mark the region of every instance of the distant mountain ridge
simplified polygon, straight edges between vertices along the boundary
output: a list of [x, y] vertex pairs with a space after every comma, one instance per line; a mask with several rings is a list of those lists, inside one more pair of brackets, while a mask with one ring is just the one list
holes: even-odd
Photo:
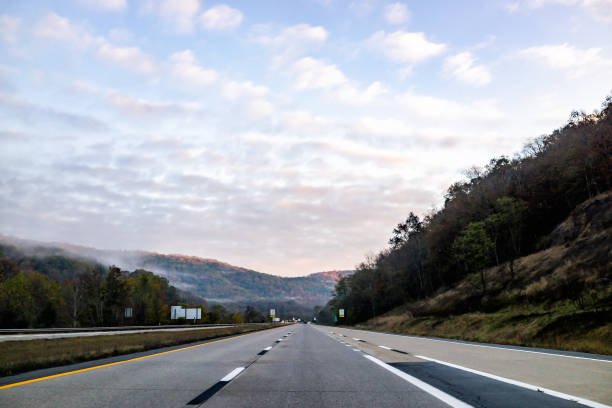
[[0, 240], [25, 248], [45, 247], [57, 248], [77, 256], [89, 258], [106, 265], [115, 265], [127, 270], [145, 269], [166, 277], [172, 285], [213, 302], [228, 303], [249, 300], [275, 300], [292, 301], [311, 306], [325, 304], [329, 299], [337, 281], [354, 271], [346, 270], [320, 272], [301, 277], [283, 277], [267, 274], [236, 266], [214, 259], [178, 254], [164, 254], [142, 251], [102, 250], [94, 248], [62, 243], [47, 243], [0, 236]]

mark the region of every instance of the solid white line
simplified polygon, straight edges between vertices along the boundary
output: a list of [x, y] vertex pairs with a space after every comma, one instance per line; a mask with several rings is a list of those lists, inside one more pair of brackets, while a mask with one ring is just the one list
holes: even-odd
[[415, 357], [462, 370], [490, 378], [495, 380], [505, 382], [517, 386], [551, 395], [559, 398], [576, 402], [594, 408], [612, 408], [610, 406], [572, 395], [566, 394], [556, 391], [541, 387], [518, 381], [476, 370], [443, 361], [438, 360], [423, 356], [415, 355]]
[[266, 347], [264, 350], [264, 351], [268, 351], [272, 349], [272, 346], [268, 346], [270, 347]]
[[[518, 349], [504, 346], [505, 345], [494, 346], [478, 344], [473, 344], [454, 341], [435, 339], [425, 337], [405, 335], [398, 336], [396, 334], [371, 332], [368, 334], [379, 334], [389, 336], [393, 336], [396, 338], [402, 338], [400, 337], [410, 338], [418, 340], [433, 341], [467, 346], [487, 348], [510, 351], [511, 351], [544, 355], [552, 357], [560, 357], [594, 361], [612, 363], [612, 360], [608, 360], [595, 358], [575, 356], [536, 351]], [[363, 332], [362, 330], [346, 329], [351, 330]]]
[[388, 350], [391, 350], [391, 348], [386, 346], [379, 345], [378, 347]]
[[378, 365], [403, 379], [454, 408], [473, 408], [471, 405], [467, 404], [420, 380], [407, 374], [400, 370], [387, 364], [380, 360], [368, 355], [364, 356]]
[[246, 368], [244, 367], [238, 367], [233, 370], [220, 380], [222, 382], [228, 382], [230, 381], [243, 371]]

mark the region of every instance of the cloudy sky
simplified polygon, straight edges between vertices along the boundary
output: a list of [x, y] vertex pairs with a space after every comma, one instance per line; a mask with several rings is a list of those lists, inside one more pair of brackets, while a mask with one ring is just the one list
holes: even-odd
[[450, 1], [319, 0], [210, 2], [205, 0], [92, 0], [42, 1], [2, 0], [0, 10], [0, 233], [24, 238], [67, 242], [112, 249], [139, 249], [210, 257], [265, 272], [293, 276], [324, 270], [355, 267], [367, 254], [384, 248], [394, 226], [412, 210], [422, 215], [441, 205], [446, 186], [462, 177], [462, 171], [496, 156], [518, 152], [526, 141], [564, 124], [572, 109], [595, 110], [612, 90], [612, 0], [510, 0]]

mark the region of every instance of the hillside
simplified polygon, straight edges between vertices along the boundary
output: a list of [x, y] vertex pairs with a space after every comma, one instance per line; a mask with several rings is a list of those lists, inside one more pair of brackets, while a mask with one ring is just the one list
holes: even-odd
[[[388, 248], [361, 263], [354, 274], [339, 281], [328, 305], [319, 312], [319, 321], [332, 321], [339, 308], [345, 309], [344, 324], [354, 324], [368, 321], [376, 326], [378, 316], [405, 310], [407, 315], [383, 326], [399, 324], [411, 316], [427, 316], [433, 320], [411, 327], [409, 331], [461, 337], [486, 335], [489, 341], [520, 342], [527, 339], [549, 342], [546, 326], [558, 317], [566, 320], [556, 323], [558, 339], [565, 338], [565, 333], [578, 337], [588, 332], [596, 338], [609, 340], [610, 302], [610, 193], [612, 186], [612, 95], [602, 103], [602, 109], [591, 114], [572, 112], [567, 123], [549, 134], [538, 137], [528, 142], [519, 154], [492, 158], [484, 168], [474, 167], [465, 171], [466, 179], [455, 182], [447, 190], [443, 207], [432, 211], [422, 218], [411, 212], [393, 229]], [[543, 320], [529, 325], [526, 333], [518, 328], [523, 315]], [[490, 314], [490, 313], [519, 313], [506, 321]], [[471, 318], [496, 325], [480, 333], [480, 324]], [[598, 337], [589, 330], [603, 325], [605, 334]], [[597, 345], [584, 344], [581, 348], [602, 349]]]
[[558, 225], [548, 237], [551, 247], [516, 260], [515, 279], [510, 279], [507, 264], [487, 269], [485, 273], [489, 283], [486, 299], [482, 308], [479, 288], [469, 276], [454, 287], [425, 300], [409, 303], [382, 316], [369, 320], [361, 326], [366, 328], [405, 333], [511, 344], [530, 345], [580, 350], [612, 354], [612, 192], [607, 192], [585, 202], [578, 206], [565, 221]]
[[[113, 267], [108, 267], [84, 258], [77, 257], [57, 248], [31, 247], [23, 249], [7, 242], [0, 242], [0, 328], [43, 327], [52, 327], [156, 324], [169, 322], [170, 305], [181, 304], [196, 304], [207, 306], [204, 299], [181, 290], [169, 284], [167, 279], [141, 269], [132, 272]], [[124, 308], [132, 308], [132, 316], [125, 316]]]
[[337, 281], [353, 271], [333, 271], [316, 273], [303, 277], [288, 278], [262, 273], [228, 264], [217, 260], [184, 255], [169, 255], [140, 251], [118, 251], [104, 250], [68, 244], [38, 242], [0, 236], [0, 242], [11, 243], [31, 253], [44, 249], [48, 253], [56, 253], [67, 252], [78, 257], [91, 259], [103, 265], [115, 265], [128, 270], [144, 269], [166, 277], [172, 285], [213, 302], [228, 303], [243, 303], [247, 301], [293, 301], [310, 307], [325, 304], [329, 299]]

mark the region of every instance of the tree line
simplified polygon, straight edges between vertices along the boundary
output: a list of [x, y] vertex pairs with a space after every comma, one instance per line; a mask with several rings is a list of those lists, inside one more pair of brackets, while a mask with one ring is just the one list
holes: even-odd
[[480, 301], [473, 307], [482, 308], [486, 302], [487, 286], [486, 268], [497, 265], [506, 265], [510, 283], [514, 278], [515, 259], [548, 247], [547, 235], [580, 203], [610, 189], [612, 185], [612, 96], [608, 96], [599, 111], [593, 113], [573, 112], [567, 124], [549, 134], [536, 138], [524, 146], [523, 151], [512, 158], [505, 156], [494, 158], [483, 168], [474, 167], [465, 172], [467, 179], [452, 184], [447, 190], [443, 207], [420, 218], [412, 212], [393, 229], [388, 248], [362, 262], [353, 275], [344, 278], [337, 283], [331, 301], [325, 306], [314, 311], [320, 321], [332, 322], [340, 307], [346, 310], [345, 322], [349, 324], [366, 320], [403, 304], [430, 296], [440, 289], [448, 287], [468, 276], [480, 290]]
[[[249, 305], [241, 312], [231, 311], [218, 304], [210, 307], [204, 299], [180, 290], [169, 284], [167, 279], [145, 270], [125, 271], [115, 266], [107, 267], [90, 261], [61, 254], [49, 253], [47, 249], [34, 249], [35, 254], [26, 254], [13, 246], [0, 244], [0, 328], [83, 327], [129, 325], [187, 324], [183, 319], [170, 321], [170, 305], [182, 305], [188, 307], [198, 307], [202, 309], [202, 319], [197, 323], [227, 323], [264, 322], [267, 318], [259, 311]], [[132, 309], [126, 316], [126, 308]]]

